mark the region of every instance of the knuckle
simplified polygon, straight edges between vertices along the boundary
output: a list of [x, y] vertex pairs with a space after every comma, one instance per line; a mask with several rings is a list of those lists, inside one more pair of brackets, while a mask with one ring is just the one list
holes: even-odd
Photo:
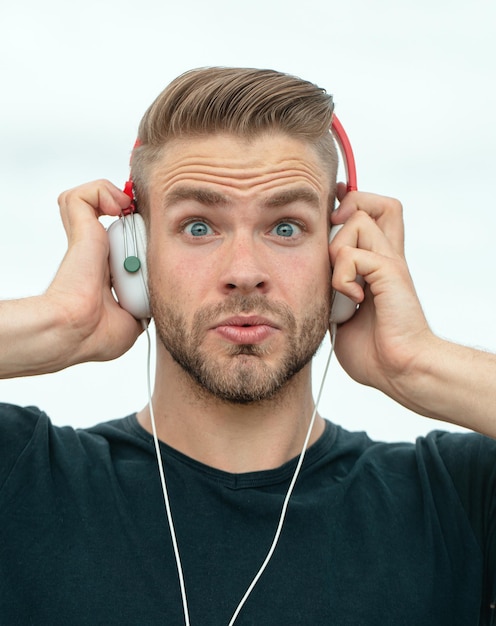
[[334, 270], [333, 275], [338, 267], [341, 272], [342, 269], [350, 267], [350, 265], [354, 265], [354, 256], [356, 249], [348, 245], [344, 245], [339, 248], [336, 252], [334, 256], [334, 260], [333, 264]]
[[106, 189], [111, 185], [110, 181], [104, 178], [100, 178], [88, 184], [96, 187], [102, 189]]
[[397, 199], [395, 198], [388, 198], [388, 210], [396, 217], [402, 217], [403, 213], [403, 206], [401, 202]]
[[372, 218], [371, 217], [366, 211], [362, 210], [357, 210], [353, 216], [352, 215], [352, 219], [358, 223], [370, 222]]
[[62, 191], [64, 192], [60, 193], [57, 199], [58, 204], [60, 208], [66, 207], [65, 206], [67, 202], [67, 197], [69, 193], [69, 191]]

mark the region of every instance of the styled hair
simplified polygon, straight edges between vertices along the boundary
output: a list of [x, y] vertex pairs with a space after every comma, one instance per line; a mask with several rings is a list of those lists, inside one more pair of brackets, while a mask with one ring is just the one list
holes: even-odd
[[132, 156], [131, 173], [134, 183], [136, 199], [142, 213], [146, 213], [148, 200], [147, 185], [151, 168], [161, 156], [168, 142], [174, 139], [198, 137], [219, 133], [225, 133], [250, 139], [267, 132], [277, 131], [308, 143], [316, 149], [330, 175], [333, 196], [337, 167], [337, 151], [330, 131], [333, 109], [332, 97], [323, 89], [307, 81], [277, 71], [264, 69], [211, 67], [195, 69], [184, 73], [169, 84], [147, 110], [140, 124], [138, 134], [138, 144]]

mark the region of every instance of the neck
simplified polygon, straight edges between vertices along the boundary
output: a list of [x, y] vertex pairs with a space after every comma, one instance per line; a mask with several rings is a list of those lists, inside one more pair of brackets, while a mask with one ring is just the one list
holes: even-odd
[[[152, 399], [158, 438], [185, 454], [212, 467], [233, 473], [242, 473], [276, 468], [300, 453], [303, 445], [314, 409], [311, 387], [311, 368], [310, 363], [291, 379], [273, 398], [260, 402], [245, 404], [235, 404], [220, 400], [202, 389], [165, 353], [157, 354], [157, 367], [155, 387]], [[317, 415], [308, 445], [315, 442], [324, 430], [324, 421]], [[139, 422], [147, 431], [152, 432], [150, 412], [148, 405], [138, 415]]]

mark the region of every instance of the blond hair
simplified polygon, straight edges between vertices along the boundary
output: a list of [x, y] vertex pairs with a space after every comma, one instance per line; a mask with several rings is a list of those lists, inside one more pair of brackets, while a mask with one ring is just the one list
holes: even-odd
[[226, 133], [248, 138], [253, 138], [265, 132], [277, 131], [306, 142], [315, 147], [329, 173], [334, 187], [337, 168], [337, 153], [330, 131], [333, 109], [332, 96], [312, 83], [274, 70], [263, 69], [214, 67], [197, 69], [186, 72], [171, 82], [150, 106], [140, 123], [138, 135], [139, 146], [134, 150], [131, 170], [138, 205], [142, 213], [147, 211], [147, 183], [151, 167], [160, 158], [168, 141], [179, 138], [203, 136], [218, 133]]

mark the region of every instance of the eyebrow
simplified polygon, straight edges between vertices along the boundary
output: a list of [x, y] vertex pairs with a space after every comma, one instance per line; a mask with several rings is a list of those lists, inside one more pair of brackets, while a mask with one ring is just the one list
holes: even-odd
[[[223, 194], [213, 190], [201, 187], [189, 186], [178, 186], [165, 196], [164, 201], [164, 208], [168, 208], [179, 202], [188, 201], [195, 201], [205, 206], [213, 207], [220, 206], [228, 206], [232, 204], [232, 200]], [[262, 207], [270, 209], [283, 207], [296, 202], [303, 202], [316, 210], [320, 210], [320, 198], [317, 192], [305, 187], [298, 188], [280, 191], [264, 199], [262, 203]]]
[[269, 197], [263, 202], [263, 206], [267, 208], [276, 208], [283, 207], [295, 202], [303, 202], [307, 204], [311, 207], [318, 210], [320, 209], [320, 197], [316, 192], [310, 189], [301, 187], [301, 188], [290, 189], [279, 192]]
[[178, 186], [164, 197], [164, 208], [168, 208], [173, 205], [179, 202], [193, 200], [206, 206], [210, 206], [229, 205], [231, 202], [228, 197], [218, 192], [204, 188], [189, 186]]

